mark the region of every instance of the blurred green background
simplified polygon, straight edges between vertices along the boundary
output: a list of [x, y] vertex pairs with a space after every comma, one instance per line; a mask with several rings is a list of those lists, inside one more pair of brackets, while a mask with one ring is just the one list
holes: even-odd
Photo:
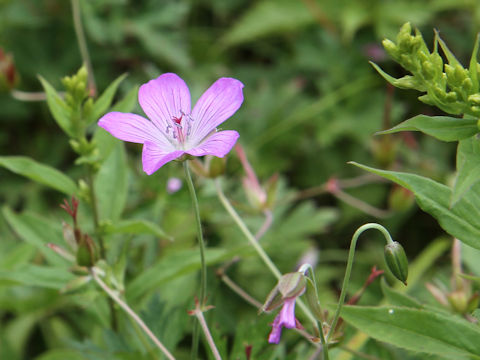
[[[262, 242], [282, 271], [292, 271], [303, 254], [319, 255], [318, 276], [326, 301], [334, 301], [343, 274], [345, 250], [356, 227], [368, 221], [381, 221], [404, 246], [413, 260], [426, 246], [443, 233], [434, 220], [414, 206], [411, 195], [387, 183], [382, 183], [346, 163], [351, 160], [374, 166], [414, 172], [448, 184], [454, 169], [455, 147], [415, 133], [381, 137], [372, 135], [418, 113], [433, 115], [439, 112], [417, 101], [415, 92], [392, 90], [367, 62], [374, 61], [392, 76], [402, 76], [404, 71], [386, 57], [380, 40], [394, 37], [403, 23], [409, 21], [421, 30], [430, 45], [436, 28], [460, 61], [467, 64], [480, 24], [480, 3], [476, 0], [200, 0], [168, 1], [84, 0], [79, 2], [98, 91], [103, 91], [119, 74], [128, 73], [117, 95], [118, 100], [135, 87], [165, 72], [177, 72], [189, 85], [194, 102], [215, 79], [224, 76], [235, 77], [245, 83], [243, 107], [221, 127], [238, 130], [242, 146], [261, 181], [279, 172], [280, 182], [272, 227]], [[26, 264], [42, 265], [46, 259], [24, 237], [59, 236], [62, 220], [68, 221], [58, 206], [64, 195], [31, 182], [0, 168], [0, 307], [0, 359], [130, 359], [151, 358], [127, 319], [123, 319], [121, 333], [105, 330], [106, 302], [93, 288], [73, 295], [58, 295], [58, 288], [63, 278], [40, 288]], [[127, 143], [126, 204], [122, 218], [145, 218], [157, 222], [176, 241], [172, 243], [152, 236], [114, 236], [108, 240], [113, 264], [125, 246], [130, 250], [126, 272], [127, 300], [129, 285], [137, 292], [129, 298], [172, 348], [176, 345], [179, 358], [188, 353], [191, 324], [185, 310], [191, 307], [196, 282], [195, 267], [181, 263], [188, 257], [196, 257], [193, 218], [186, 188], [170, 196], [165, 189], [167, 178], [182, 175], [181, 166], [171, 163], [149, 178], [141, 171], [140, 146]], [[212, 252], [210, 288], [211, 302], [217, 306], [210, 318], [232, 359], [244, 358], [243, 343], [254, 343], [255, 358], [302, 358], [306, 344], [292, 335], [288, 342], [295, 350], [281, 353], [266, 345], [269, 316], [260, 316], [214, 277], [214, 269], [238, 253], [245, 258], [230, 269], [232, 278], [261, 301], [275, 282], [255, 256], [241, 246], [247, 244], [221, 207], [210, 182], [201, 179], [197, 182], [206, 237]], [[17, 78], [14, 89], [29, 92], [41, 92], [39, 74], [61, 91], [61, 77], [75, 73], [82, 64], [72, 20], [71, 2], [63, 0], [0, 0], [0, 48], [12, 56]], [[81, 168], [73, 165], [75, 154], [43, 102], [26, 102], [15, 99], [6, 88], [0, 96], [0, 155], [25, 155], [62, 170], [76, 180], [83, 177]], [[262, 225], [263, 215], [249, 206], [239, 180], [245, 174], [233, 151], [228, 160], [225, 188], [252, 230]], [[379, 237], [373, 235], [361, 245], [351, 291], [360, 287], [373, 263], [384, 269]], [[322, 187], [330, 178], [355, 180], [343, 183], [346, 196], [333, 196]], [[373, 304], [382, 296], [376, 284], [362, 301]], [[379, 348], [369, 349], [383, 359], [389, 359], [394, 350]], [[438, 274], [448, 263], [448, 256], [440, 258], [431, 272]], [[91, 228], [87, 206], [82, 210], [85, 229]], [[21, 231], [24, 224], [36, 229], [33, 234]], [[161, 324], [176, 324], [175, 331], [168, 332]], [[248, 333], [253, 323], [258, 332]], [[133, 112], [142, 113], [137, 104]], [[417, 292], [426, 293], [420, 284]]]

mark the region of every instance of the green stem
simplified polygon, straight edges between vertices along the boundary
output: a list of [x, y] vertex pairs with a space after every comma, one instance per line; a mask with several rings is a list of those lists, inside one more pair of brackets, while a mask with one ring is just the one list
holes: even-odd
[[[191, 196], [193, 209], [194, 209], [197, 232], [198, 239], [200, 251], [201, 267], [200, 296], [200, 303], [204, 303], [206, 297], [207, 283], [207, 270], [205, 256], [205, 244], [204, 242], [198, 201], [189, 168], [188, 161], [184, 161], [183, 165], [188, 188]], [[198, 323], [196, 322], [194, 326], [193, 333], [192, 360], [196, 360], [197, 355], [198, 351], [199, 335]]]
[[83, 61], [87, 67], [89, 88], [91, 97], [96, 94], [96, 87], [92, 64], [90, 58], [87, 45], [85, 36], [82, 25], [81, 16], [81, 12], [80, 7], [79, 0], [71, 0], [73, 21], [74, 21], [74, 27], [80, 51]]
[[91, 166], [87, 165], [87, 180], [90, 192], [91, 204], [92, 209], [93, 213], [93, 218], [95, 230], [98, 239], [100, 250], [100, 255], [102, 259], [106, 259], [106, 253], [104, 244], [103, 237], [100, 233], [100, 229], [99, 224], [100, 223], [98, 209], [96, 194], [95, 190], [94, 183], [93, 171]]
[[341, 310], [345, 301], [346, 293], [349, 283], [353, 262], [354, 255], [357, 241], [360, 235], [365, 231], [371, 229], [375, 229], [380, 231], [384, 236], [387, 243], [392, 243], [393, 241], [389, 233], [386, 228], [381, 225], [374, 223], [367, 223], [357, 229], [352, 238], [350, 247], [345, 275], [338, 304], [335, 313], [330, 329], [326, 339], [327, 342], [334, 331], [339, 319]]
[[[218, 196], [221, 202], [227, 211], [236, 223], [247, 239], [263, 261], [277, 279], [280, 279], [282, 275], [276, 266], [272, 261], [243, 221], [237, 213], [229, 201], [224, 194], [221, 185], [220, 180], [216, 178], [215, 183]], [[305, 304], [301, 299], [296, 299], [299, 306], [312, 323], [316, 326], [317, 320]]]

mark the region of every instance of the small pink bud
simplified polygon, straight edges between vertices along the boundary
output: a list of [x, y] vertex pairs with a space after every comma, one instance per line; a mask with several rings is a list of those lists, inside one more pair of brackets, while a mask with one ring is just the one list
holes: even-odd
[[181, 179], [174, 177], [172, 177], [168, 179], [167, 184], [167, 191], [170, 195], [171, 194], [175, 193], [181, 189], [183, 184]]

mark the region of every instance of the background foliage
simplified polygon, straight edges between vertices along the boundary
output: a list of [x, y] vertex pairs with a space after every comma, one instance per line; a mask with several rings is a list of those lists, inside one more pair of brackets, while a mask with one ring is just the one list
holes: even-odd
[[[415, 92], [392, 90], [367, 62], [371, 59], [396, 78], [406, 73], [386, 56], [379, 44], [383, 37], [394, 38], [400, 26], [408, 20], [421, 29], [428, 45], [432, 43], [434, 27], [463, 64], [468, 64], [476, 33], [480, 30], [480, 6], [476, 0], [384, 1], [369, 0], [152, 1], [94, 0], [81, 2], [82, 14], [99, 93], [124, 72], [129, 74], [120, 84], [115, 100], [141, 114], [133, 88], [165, 72], [176, 72], [189, 84], [194, 100], [219, 76], [232, 76], [245, 83], [245, 102], [239, 112], [224, 125], [239, 132], [249, 160], [262, 181], [278, 171], [280, 178], [272, 227], [261, 241], [282, 272], [292, 271], [303, 255], [318, 256], [316, 270], [323, 304], [333, 303], [337, 297], [349, 240], [357, 225], [370, 221], [381, 221], [405, 248], [414, 265], [409, 287], [403, 290], [436, 307], [435, 301], [423, 285], [426, 280], [447, 285], [450, 268], [447, 252], [449, 245], [436, 221], [413, 205], [412, 196], [394, 185], [378, 181], [345, 162], [352, 160], [384, 169], [413, 172], [449, 185], [455, 166], [455, 146], [418, 134], [371, 136], [377, 131], [387, 129], [418, 113], [442, 115], [439, 111], [417, 101]], [[44, 245], [62, 242], [62, 221], [69, 220], [58, 206], [76, 184], [66, 183], [56, 190], [20, 177], [1, 158], [7, 155], [24, 155], [58, 169], [77, 181], [84, 177], [82, 168], [73, 164], [76, 157], [65, 136], [52, 117], [45, 102], [22, 102], [5, 91], [0, 97], [2, 129], [0, 133], [0, 165], [10, 169], [0, 168], [0, 359], [152, 359], [152, 351], [127, 317], [120, 316], [120, 332], [109, 331], [107, 302], [92, 284], [75, 292], [59, 293], [73, 278], [65, 262]], [[148, 178], [141, 170], [139, 145], [119, 143], [104, 132], [95, 132], [104, 161], [97, 180], [101, 219], [108, 220], [112, 234], [108, 236], [109, 260], [125, 278], [126, 298], [170, 349], [176, 348], [177, 358], [187, 358], [193, 320], [184, 311], [193, 307], [199, 263], [189, 196], [185, 187], [173, 195], [166, 192], [167, 178], [182, 175], [180, 165], [172, 163]], [[252, 345], [254, 359], [306, 359], [312, 349], [295, 333], [286, 333], [282, 344], [273, 347], [265, 342], [273, 316], [261, 315], [224, 285], [214, 271], [238, 255], [242, 259], [227, 270], [230, 277], [254, 297], [262, 300], [275, 283], [222, 208], [210, 181], [198, 178], [197, 185], [208, 247], [207, 258], [210, 266], [209, 301], [216, 309], [206, 314], [225, 358], [244, 359], [245, 345]], [[81, 65], [69, 2], [57, 0], [1, 0], [0, 5], [0, 44], [4, 52], [12, 54], [18, 78], [15, 89], [26, 91], [43, 91], [38, 74], [59, 90], [61, 77], [75, 73]], [[229, 156], [224, 188], [252, 230], [260, 228], [264, 215], [250, 206], [240, 183], [244, 172], [234, 152]], [[373, 263], [384, 269], [378, 235], [371, 235], [361, 244], [351, 285], [351, 294], [361, 287]], [[417, 359], [421, 356], [369, 340], [358, 349], [382, 359]], [[384, 297], [379, 283], [374, 283], [360, 300], [363, 305], [377, 305]], [[93, 226], [87, 204], [80, 204], [81, 227], [91, 233]], [[354, 183], [340, 182], [342, 194], [329, 192], [324, 184], [330, 179], [355, 179]], [[471, 272], [480, 275], [472, 249], [463, 256]], [[344, 344], [351, 346], [356, 329], [346, 326]], [[150, 220], [156, 226], [138, 225], [134, 219]], [[348, 355], [338, 349], [337, 358]]]

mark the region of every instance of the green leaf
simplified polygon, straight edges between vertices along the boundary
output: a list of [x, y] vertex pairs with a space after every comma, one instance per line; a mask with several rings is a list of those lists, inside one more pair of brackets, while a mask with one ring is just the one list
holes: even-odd
[[443, 141], [456, 141], [466, 139], [474, 135], [479, 132], [476, 119], [458, 118], [443, 116], [436, 116], [432, 117], [424, 115], [419, 115], [407, 120], [392, 128], [391, 129], [379, 132], [376, 134], [389, 134], [404, 131], [419, 131]]
[[55, 265], [64, 265], [69, 263], [53, 251], [46, 245], [49, 243], [54, 243], [61, 246], [64, 245], [60, 219], [57, 226], [53, 224], [49, 221], [37, 215], [30, 213], [15, 214], [9, 207], [2, 207], [2, 213], [8, 223], [17, 234], [21, 238], [26, 242], [36, 247], [43, 255], [50, 264]]
[[313, 14], [304, 3], [300, 1], [282, 0], [265, 0], [260, 2], [254, 2], [254, 4], [240, 19], [226, 35], [222, 40], [226, 45], [230, 46], [258, 39], [260, 37], [273, 34], [284, 33], [290, 33], [305, 26], [315, 22]]
[[52, 115], [57, 123], [64, 132], [71, 137], [77, 137], [71, 123], [70, 119], [71, 119], [70, 109], [54, 88], [50, 84], [47, 80], [40, 76], [39, 75], [39, 79], [46, 93], [47, 99], [47, 104]]
[[39, 163], [32, 159], [27, 157], [17, 156], [0, 156], [0, 165], [15, 173], [26, 177], [34, 181], [62, 192], [68, 195], [72, 195], [77, 192], [77, 186], [72, 180], [61, 172], [52, 167]]
[[478, 92], [479, 88], [478, 78], [477, 61], [478, 52], [479, 48], [480, 34], [477, 34], [476, 40], [475, 41], [475, 45], [473, 50], [472, 53], [469, 66], [469, 74], [472, 81], [472, 92], [474, 93]]
[[474, 185], [480, 180], [480, 141], [475, 136], [468, 139], [460, 141], [457, 150], [457, 171], [451, 202], [451, 206], [454, 206], [471, 188]]
[[115, 94], [120, 84], [125, 78], [128, 74], [122, 74], [110, 84], [94, 104], [91, 113], [90, 118], [88, 122], [90, 124], [98, 120], [109, 108], [113, 100]]
[[142, 234], [147, 234], [154, 235], [160, 238], [164, 239], [173, 240], [173, 238], [165, 233], [158, 225], [150, 221], [137, 219], [130, 220], [123, 220], [115, 223], [107, 228], [107, 233], [111, 234], [116, 233]]
[[414, 89], [420, 91], [426, 91], [426, 87], [413, 76], [407, 75], [401, 78], [397, 79], [391, 76], [385, 72], [376, 64], [370, 61], [370, 63], [381, 76], [389, 83], [394, 86], [398, 88], [405, 89]]
[[405, 294], [395, 290], [389, 286], [383, 277], [381, 283], [381, 288], [383, 293], [385, 297], [391, 305], [402, 306], [413, 308], [422, 308], [422, 304], [421, 304], [415, 299]]
[[35, 358], [35, 360], [63, 360], [67, 359], [72, 360], [84, 360], [85, 358], [84, 356], [77, 351], [73, 350], [65, 349], [52, 349]]
[[[173, 279], [200, 270], [200, 258], [198, 253], [198, 249], [188, 249], [169, 253], [153, 266], [145, 270], [130, 283], [126, 287], [126, 295], [129, 301], [135, 301], [145, 293], [154, 289], [163, 283]], [[207, 249], [205, 254], [207, 265], [215, 264], [230, 258], [234, 254], [239, 255], [240, 251], [249, 247], [241, 246], [243, 247], [227, 251], [223, 249], [217, 249], [211, 248]]]
[[426, 212], [436, 218], [442, 228], [451, 235], [471, 246], [480, 250], [480, 219], [478, 215], [480, 211], [480, 200], [479, 193], [480, 189], [473, 188], [452, 207], [450, 207], [450, 201], [452, 194], [452, 190], [446, 186], [430, 179], [413, 174], [381, 170], [369, 167], [351, 161], [351, 164], [388, 179], [408, 189], [413, 192], [420, 207]]
[[458, 317], [421, 309], [414, 309], [403, 307], [374, 307], [344, 306], [341, 315], [344, 320], [375, 339], [395, 345], [415, 352], [426, 353], [449, 359], [480, 359], [480, 328]]
[[67, 267], [54, 267], [40, 266], [32, 264], [25, 264], [25, 265], [13, 271], [0, 271], [0, 282], [6, 281], [18, 284], [56, 289], [60, 290], [70, 281], [74, 279], [74, 275], [70, 273]]
[[114, 222], [119, 219], [126, 203], [128, 184], [128, 171], [125, 150], [123, 142], [117, 141], [113, 149], [107, 158], [103, 163], [96, 177], [95, 185], [95, 189], [98, 201], [99, 209], [99, 215], [102, 220], [113, 220]]
[[123, 99], [119, 101], [113, 106], [111, 110], [113, 111], [124, 112], [130, 112], [136, 107], [138, 95], [139, 85], [135, 86], [127, 93]]
[[448, 61], [449, 65], [456, 66], [458, 65], [463, 67], [459, 61], [457, 60], [455, 56], [450, 50], [445, 43], [440, 37], [437, 31], [435, 31], [435, 42], [438, 42]]

